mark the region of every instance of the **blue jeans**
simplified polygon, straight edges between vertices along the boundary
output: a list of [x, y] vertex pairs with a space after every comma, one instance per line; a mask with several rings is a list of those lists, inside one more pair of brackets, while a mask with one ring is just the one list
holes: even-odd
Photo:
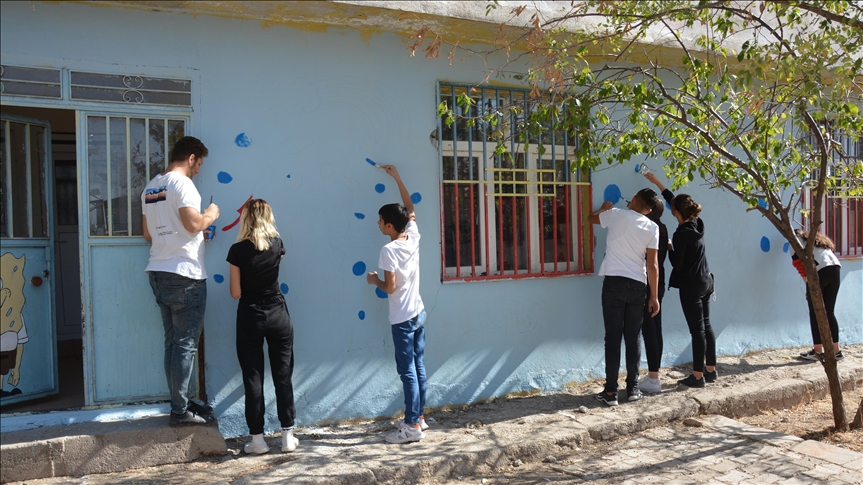
[[399, 375], [403, 384], [405, 399], [405, 417], [404, 422], [408, 424], [418, 424], [424, 409], [426, 393], [426, 373], [424, 365], [424, 357], [425, 335], [424, 325], [427, 315], [423, 309], [417, 316], [402, 323], [391, 325], [397, 369]]
[[164, 368], [171, 398], [171, 409], [173, 413], [182, 414], [186, 412], [189, 400], [188, 394], [194, 366], [194, 360], [203, 326], [207, 295], [206, 280], [195, 280], [172, 273], [164, 272], [148, 272], [151, 286], [161, 313], [164, 329]]
[[627, 391], [637, 386], [641, 344], [641, 332], [647, 288], [644, 283], [629, 278], [616, 276], [606, 276], [603, 281], [602, 294], [602, 307], [605, 330], [606, 392], [617, 392], [621, 356], [620, 349], [622, 339], [626, 347]]

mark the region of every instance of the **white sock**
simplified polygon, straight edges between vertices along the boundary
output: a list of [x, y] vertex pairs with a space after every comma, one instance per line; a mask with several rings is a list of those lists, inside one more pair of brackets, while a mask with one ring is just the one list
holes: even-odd
[[650, 382], [654, 384], [659, 383], [659, 378], [648, 378], [649, 382]]
[[267, 446], [267, 444], [264, 438], [264, 434], [254, 434], [256, 435], [251, 435], [252, 439], [252, 444], [257, 447], [263, 447]]

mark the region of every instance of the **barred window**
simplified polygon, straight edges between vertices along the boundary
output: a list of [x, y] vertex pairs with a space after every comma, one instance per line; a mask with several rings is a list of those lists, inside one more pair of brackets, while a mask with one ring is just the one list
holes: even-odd
[[[546, 130], [520, 139], [519, 133], [506, 133], [507, 153], [495, 154], [496, 142], [491, 132], [495, 130], [518, 130], [510, 127], [523, 126], [527, 115], [536, 104], [527, 90], [508, 88], [474, 88], [464, 85], [439, 83], [439, 100], [456, 112], [455, 121], [448, 127], [442, 118], [438, 129], [442, 185], [442, 280], [466, 281], [543, 277], [589, 273], [593, 271], [591, 227], [587, 221], [590, 208], [591, 189], [588, 171], [569, 172], [579, 140], [564, 131]], [[467, 120], [488, 113], [510, 117], [507, 123], [487, 123], [477, 119], [471, 124]], [[467, 92], [475, 102], [468, 108], [459, 107], [455, 99]]]
[[[842, 190], [826, 189], [821, 210], [822, 232], [834, 241], [835, 253], [840, 257], [858, 258], [863, 257], [863, 197], [844, 194]], [[835, 130], [831, 134], [832, 138], [838, 142], [841, 149], [832, 151], [833, 157], [832, 163], [828, 168], [829, 174], [841, 176], [842, 167], [846, 165], [863, 163], [863, 138], [853, 138]], [[810, 191], [806, 200], [807, 209], [814, 206], [814, 194]], [[803, 218], [804, 228], [808, 229], [809, 218]]]
[[87, 115], [86, 126], [89, 203], [90, 236], [128, 237], [142, 235], [142, 212], [140, 196], [149, 180], [167, 167], [170, 150], [174, 143], [185, 135], [186, 120], [169, 118]]

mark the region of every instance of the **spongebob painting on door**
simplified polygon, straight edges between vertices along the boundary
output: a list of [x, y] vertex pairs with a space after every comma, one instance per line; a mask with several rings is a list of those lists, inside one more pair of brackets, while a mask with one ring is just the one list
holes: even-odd
[[[0, 397], [12, 396], [22, 393], [18, 387], [21, 377], [21, 363], [23, 355], [24, 346], [29, 340], [23, 316], [23, 308], [26, 302], [24, 292], [25, 280], [23, 274], [25, 263], [25, 255], [17, 259], [12, 253], [5, 253], [0, 258], [0, 374], [5, 382], [0, 393]], [[7, 385], [10, 390], [6, 391]]]

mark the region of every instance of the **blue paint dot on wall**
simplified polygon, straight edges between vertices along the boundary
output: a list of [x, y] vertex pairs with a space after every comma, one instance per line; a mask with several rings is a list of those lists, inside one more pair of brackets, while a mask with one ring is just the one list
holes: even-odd
[[669, 202], [667, 201], [666, 200], [665, 205], [666, 209], [669, 211], [671, 211], [671, 206]]
[[381, 289], [376, 287], [375, 292], [378, 298], [384, 299], [388, 298], [388, 294]]
[[280, 285], [280, 289], [283, 294], [287, 294], [289, 292], [289, 288], [287, 284], [283, 283]]
[[790, 244], [789, 242], [785, 242], [783, 246], [783, 251], [784, 253], [788, 253], [790, 248]]
[[241, 133], [235, 137], [235, 144], [240, 147], [249, 147], [252, 143], [250, 138], [244, 133]]
[[214, 274], [213, 278], [215, 282], [220, 284], [224, 282], [224, 276], [220, 274]]
[[421, 194], [418, 192], [414, 192], [416, 193], [411, 194], [410, 198], [413, 203], [417, 204], [421, 202], [422, 198]]
[[217, 176], [218, 181], [223, 184], [227, 184], [231, 182], [233, 180], [232, 176], [228, 173], [223, 171], [220, 171]]
[[758, 205], [765, 209], [767, 209], [767, 202], [765, 198], [759, 198], [758, 201]]
[[292, 175], [288, 174], [287, 173], [286, 178], [291, 178], [291, 176]]
[[357, 219], [362, 220], [365, 218], [365, 215], [362, 213], [357, 212], [353, 214]]
[[384, 192], [386, 187], [385, 186], [383, 183], [379, 183], [375, 185], [375, 191], [380, 194]]
[[622, 197], [621, 192], [619, 188], [616, 184], [610, 184], [605, 188], [604, 193], [604, 201], [610, 202], [615, 205]]
[[359, 311], [358, 316], [360, 320], [364, 320], [366, 315], [364, 311]]
[[358, 261], [353, 265], [352, 270], [353, 274], [359, 276], [365, 273], [366, 269], [366, 266], [364, 262], [360, 261]]
[[765, 236], [763, 236], [760, 243], [761, 249], [764, 252], [769, 252], [770, 250], [770, 243], [769, 239]]

